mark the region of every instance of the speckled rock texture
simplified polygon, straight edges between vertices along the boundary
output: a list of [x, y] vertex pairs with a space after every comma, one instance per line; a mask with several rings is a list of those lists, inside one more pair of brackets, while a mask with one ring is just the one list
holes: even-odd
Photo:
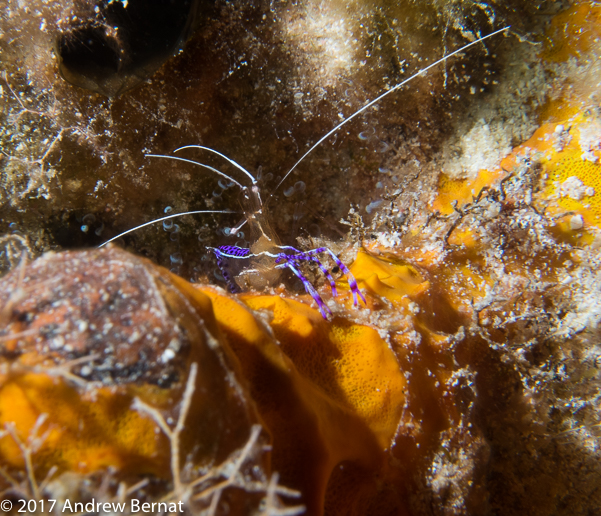
[[[190, 278], [213, 274], [214, 264], [204, 259], [206, 245], [250, 241], [249, 235], [226, 237], [222, 230], [241, 221], [238, 188], [195, 165], [144, 156], [148, 153], [174, 155], [175, 148], [197, 144], [217, 149], [259, 177], [265, 201], [283, 176], [308, 148], [344, 117], [443, 54], [509, 23], [520, 33], [535, 29], [547, 7], [545, 2], [496, 2], [486, 5], [476, 2], [377, 3], [317, 2], [201, 2], [195, 31], [181, 52], [146, 81], [112, 99], [68, 84], [59, 76], [55, 42], [83, 24], [104, 27], [107, 40], [114, 36], [102, 9], [95, 13], [92, 1], [34, 2], [23, 6], [15, 0], [0, 15], [2, 63], [0, 194], [0, 234], [17, 232], [27, 238], [32, 255], [44, 250], [96, 245], [133, 226], [163, 215], [166, 207], [174, 210], [231, 209], [240, 214], [183, 218], [164, 231], [160, 225], [127, 237], [123, 244]], [[298, 236], [320, 236], [339, 239], [347, 232], [338, 222], [354, 203], [362, 210], [382, 198], [383, 188], [404, 184], [421, 171], [421, 185], [437, 180], [438, 168], [429, 168], [469, 106], [487, 96], [512, 62], [512, 48], [531, 49], [512, 37], [500, 36], [457, 56], [368, 111], [326, 142], [297, 169], [269, 200], [267, 206], [282, 241], [293, 245]], [[510, 88], [507, 99], [516, 97], [514, 111], [519, 112], [520, 124], [506, 124], [507, 140], [521, 139], [532, 125], [528, 117], [541, 99], [540, 80], [524, 79], [522, 93]], [[213, 154], [191, 149], [176, 154], [216, 167], [242, 182], [245, 176]], [[451, 157], [461, 151], [461, 145], [450, 145]], [[302, 191], [292, 189], [300, 180], [307, 186]], [[4, 261], [16, 265], [19, 257]]]
[[[182, 50], [132, 88], [108, 98], [63, 82], [52, 54], [56, 40], [91, 15], [94, 28], [108, 25], [87, 3], [12, 2], [0, 15], [2, 74], [0, 146], [0, 267], [9, 273], [0, 280], [0, 448], [4, 485], [11, 497], [60, 497], [186, 501], [190, 513], [373, 515], [590, 515], [601, 507], [600, 413], [601, 135], [599, 81], [601, 8], [594, 2], [460, 2], [286, 2], [202, 4]], [[332, 312], [326, 321], [292, 272], [275, 270], [273, 257], [234, 261], [231, 271], [248, 291], [230, 296], [209, 247], [228, 244], [277, 252], [276, 241], [305, 251], [327, 245], [348, 265], [367, 301], [355, 308], [344, 272], [325, 256], [340, 295], [336, 297], [316, 263], [303, 264], [302, 271]], [[337, 123], [414, 72], [468, 42], [510, 23], [511, 29], [462, 52], [388, 97], [328, 138], [274, 190], [296, 161]], [[249, 211], [233, 182], [197, 164], [149, 154], [196, 160], [250, 187], [250, 178], [224, 157], [197, 147], [175, 151], [185, 145], [205, 145], [236, 161], [255, 176], [262, 201]], [[136, 253], [94, 247], [123, 230], [178, 211], [228, 209], [237, 213], [168, 219], [119, 238], [118, 245]], [[45, 251], [81, 247], [91, 250], [41, 255]], [[271, 242], [250, 233], [260, 222]]]

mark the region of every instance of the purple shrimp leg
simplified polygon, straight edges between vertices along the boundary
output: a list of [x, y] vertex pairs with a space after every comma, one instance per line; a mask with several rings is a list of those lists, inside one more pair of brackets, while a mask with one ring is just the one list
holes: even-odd
[[215, 254], [220, 271], [224, 278], [228, 287], [229, 291], [233, 293], [240, 292], [240, 290], [230, 275], [228, 268], [228, 258], [241, 259], [247, 258], [250, 253], [249, 249], [242, 248], [234, 246], [221, 246], [217, 248], [209, 247]]
[[281, 252], [275, 260], [275, 264], [279, 263], [283, 260], [289, 261], [290, 260], [298, 261], [299, 260], [309, 260], [315, 262], [319, 267], [328, 280], [330, 284], [333, 295], [335, 298], [337, 295], [337, 291], [334, 280], [329, 271], [320, 261], [317, 257], [309, 255], [301, 251], [290, 246], [278, 246], [283, 249], [287, 249], [295, 251], [295, 254], [289, 255]]
[[329, 254], [346, 277], [352, 293], [354, 301], [354, 306], [358, 306], [358, 297], [360, 297], [364, 304], [367, 304], [365, 299], [358, 287], [356, 280], [351, 272], [343, 262], [337, 257], [333, 251], [326, 247], [320, 247], [310, 251], [302, 252], [290, 247], [285, 246], [281, 248], [297, 251], [297, 254], [291, 255], [287, 255], [289, 259], [300, 260], [314, 260], [318, 262], [316, 255], [322, 253], [329, 253]]
[[321, 314], [323, 318], [327, 320], [329, 314], [331, 316], [331, 312], [311, 283], [306, 279], [300, 271], [295, 265], [294, 260], [287, 260], [281, 264], [276, 266], [276, 268], [282, 268], [286, 267], [290, 269], [302, 282], [304, 286], [306, 291], [310, 294], [317, 304]]
[[335, 254], [335, 253], [328, 248], [319, 248], [314, 251], [309, 252], [326, 252], [330, 254], [330, 255], [337, 265], [345, 275], [350, 286], [354, 301], [354, 306], [358, 306], [358, 301], [357, 296], [359, 296], [365, 305], [367, 305], [366, 301], [363, 295], [358, 287], [356, 280], [354, 276], [348, 268]]

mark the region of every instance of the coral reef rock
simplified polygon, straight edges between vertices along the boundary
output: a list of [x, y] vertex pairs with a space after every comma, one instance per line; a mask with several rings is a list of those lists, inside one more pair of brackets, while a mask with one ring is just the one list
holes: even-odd
[[268, 508], [278, 507], [280, 493], [296, 495], [277, 486], [277, 477], [270, 476], [268, 441], [237, 362], [214, 318], [211, 299], [164, 270], [115, 248], [100, 251], [47, 254], [30, 264], [23, 263], [1, 281], [0, 292], [2, 311], [2, 348], [0, 390], [0, 453], [5, 483], [2, 490], [16, 499], [60, 499], [87, 503], [92, 497], [107, 502], [130, 498], [186, 504], [187, 511], [197, 512], [213, 503], [246, 515], [269, 497]]
[[[588, 516], [601, 508], [601, 208], [600, 7], [597, 2], [469, 2], [216, 2], [183, 49], [146, 80], [111, 100], [62, 81], [51, 50], [58, 34], [73, 24], [74, 2], [12, 2], [0, 14], [1, 40], [0, 269], [8, 272], [0, 281], [0, 481], [7, 499], [182, 503], [189, 514], [429, 515]], [[195, 160], [250, 182], [232, 163], [200, 147], [173, 150], [191, 144], [212, 147], [254, 172], [263, 201], [255, 215], [274, 228], [283, 244], [306, 250], [327, 246], [349, 267], [367, 301], [356, 308], [344, 274], [334, 266], [337, 297], [317, 264], [308, 259], [301, 269], [333, 314], [325, 321], [291, 271], [266, 289], [227, 295], [209, 247], [221, 245], [251, 246], [246, 226], [231, 232], [242, 213], [164, 220], [124, 236], [119, 247], [43, 254], [49, 250], [92, 247], [137, 224], [185, 210], [235, 210], [239, 190], [231, 180], [203, 173], [203, 167], [150, 153]], [[508, 23], [513, 28], [466, 50], [351, 121], [319, 147], [274, 191], [286, 171], [324, 134], [367, 102], [443, 55]], [[257, 268], [236, 259], [241, 284], [268, 285], [266, 259]]]

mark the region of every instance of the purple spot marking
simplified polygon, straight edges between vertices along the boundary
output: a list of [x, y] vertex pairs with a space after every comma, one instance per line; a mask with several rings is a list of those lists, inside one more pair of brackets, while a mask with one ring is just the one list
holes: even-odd
[[219, 246], [218, 248], [222, 255], [227, 257], [234, 258], [245, 258], [250, 254], [250, 250], [245, 248], [241, 248], [236, 246]]

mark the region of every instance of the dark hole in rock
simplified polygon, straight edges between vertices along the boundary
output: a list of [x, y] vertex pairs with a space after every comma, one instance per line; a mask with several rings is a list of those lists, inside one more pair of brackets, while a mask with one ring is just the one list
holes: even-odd
[[199, 23], [203, 13], [214, 3], [209, 0], [126, 0], [104, 1], [90, 3], [86, 2], [82, 12], [72, 17], [57, 38], [55, 50], [59, 61], [59, 70], [64, 79], [77, 86], [111, 97], [116, 96], [137, 85], [149, 77], [170, 57], [179, 51]]

